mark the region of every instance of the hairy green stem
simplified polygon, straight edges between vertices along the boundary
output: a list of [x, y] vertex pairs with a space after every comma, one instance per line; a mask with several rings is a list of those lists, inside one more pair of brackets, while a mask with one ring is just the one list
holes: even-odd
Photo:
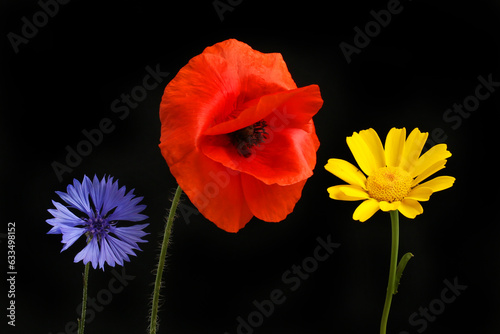
[[165, 227], [161, 250], [160, 254], [157, 268], [155, 284], [153, 296], [149, 332], [151, 334], [156, 334], [157, 330], [157, 320], [158, 308], [161, 284], [165, 261], [166, 256], [172, 228], [176, 210], [182, 193], [182, 189], [178, 186], [175, 193], [170, 210]]
[[83, 334], [84, 332], [86, 314], [87, 298], [88, 278], [89, 274], [90, 260], [85, 266], [85, 268], [83, 278], [83, 284], [82, 303], [81, 316], [79, 320], [78, 321], [78, 334]]
[[380, 328], [380, 334], [386, 334], [386, 331], [389, 314], [393, 296], [396, 292], [397, 286], [395, 286], [396, 282], [396, 274], [398, 254], [399, 240], [399, 217], [398, 212], [399, 211], [395, 210], [390, 212], [392, 232], [391, 253], [389, 274], [388, 283], [385, 302], [383, 310], [382, 318]]

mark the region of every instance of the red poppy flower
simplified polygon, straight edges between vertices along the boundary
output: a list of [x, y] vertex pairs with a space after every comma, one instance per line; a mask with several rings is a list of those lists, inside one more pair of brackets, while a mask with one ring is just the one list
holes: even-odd
[[245, 43], [230, 39], [207, 48], [199, 55], [191, 59], [167, 85], [160, 105], [161, 135], [160, 148], [173, 176], [191, 201], [204, 216], [226, 231], [237, 232], [254, 216], [264, 221], [275, 222], [283, 220], [293, 209], [300, 197], [305, 182], [313, 173], [316, 162], [316, 152], [319, 146], [312, 118], [323, 104], [318, 85], [297, 88], [280, 53], [265, 54], [254, 50]]

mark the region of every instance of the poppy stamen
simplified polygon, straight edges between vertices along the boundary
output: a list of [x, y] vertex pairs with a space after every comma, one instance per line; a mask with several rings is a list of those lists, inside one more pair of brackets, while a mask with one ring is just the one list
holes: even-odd
[[247, 159], [252, 153], [251, 148], [255, 146], [260, 146], [261, 143], [268, 138], [268, 133], [266, 132], [267, 122], [263, 120], [255, 123], [242, 129], [236, 131], [229, 134], [231, 139], [231, 143], [235, 146], [239, 154]]

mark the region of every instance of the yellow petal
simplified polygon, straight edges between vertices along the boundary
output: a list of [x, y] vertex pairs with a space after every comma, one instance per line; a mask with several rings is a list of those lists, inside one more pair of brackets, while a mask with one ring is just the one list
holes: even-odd
[[377, 133], [374, 129], [370, 128], [371, 129], [360, 131], [360, 135], [367, 144], [371, 151], [377, 168], [386, 167], [385, 154], [384, 149], [381, 141]]
[[411, 186], [414, 187], [433, 174], [442, 169], [446, 167], [445, 166], [447, 161], [446, 160], [442, 160], [435, 163], [422, 172], [421, 174], [414, 179]]
[[362, 130], [359, 134], [355, 132], [351, 137], [347, 137], [346, 141], [357, 163], [366, 175], [370, 175], [375, 170], [385, 166], [385, 155], [382, 144], [378, 135], [372, 128], [366, 130]]
[[328, 188], [327, 190], [331, 198], [336, 200], [353, 201], [368, 199], [369, 197], [368, 193], [365, 190], [358, 186], [352, 185], [339, 185], [337, 186], [333, 186]]
[[406, 199], [411, 199], [419, 201], [428, 201], [433, 192], [432, 188], [426, 187], [422, 187], [418, 186], [418, 187], [413, 188], [405, 198]]
[[415, 200], [411, 199], [404, 199], [401, 203], [401, 204], [398, 210], [406, 217], [412, 219], [416, 217], [419, 214], [423, 213], [423, 209], [419, 202]]
[[451, 153], [447, 149], [447, 144], [439, 144], [434, 146], [421, 156], [417, 161], [415, 167], [410, 175], [414, 178], [438, 161], [444, 160], [450, 157]]
[[327, 164], [325, 165], [325, 169], [344, 181], [352, 185], [357, 185], [365, 189], [366, 189], [366, 178], [364, 174], [356, 167], [350, 163], [344, 160], [338, 159], [329, 159]]
[[455, 179], [454, 177], [446, 176], [440, 176], [428, 181], [423, 183], [414, 188], [415, 189], [419, 189], [417, 188], [423, 187], [432, 189], [433, 192], [435, 192], [447, 189], [453, 186]]
[[401, 202], [399, 201], [394, 202], [390, 203], [386, 201], [381, 201], [379, 204], [380, 209], [385, 212], [396, 210], [400, 207]]
[[409, 135], [405, 143], [401, 164], [401, 168], [402, 167], [411, 174], [414, 168], [419, 157], [423, 147], [428, 137], [428, 133], [423, 133], [416, 127]]
[[389, 132], [386, 138], [385, 145], [385, 157], [387, 166], [392, 167], [397, 167], [400, 165], [403, 154], [404, 146], [405, 146], [406, 132], [405, 128], [400, 129], [392, 128]]
[[373, 199], [369, 199], [364, 201], [356, 208], [356, 209], [353, 214], [353, 219], [356, 220], [363, 222], [370, 218], [375, 213], [379, 210], [379, 203], [377, 200]]

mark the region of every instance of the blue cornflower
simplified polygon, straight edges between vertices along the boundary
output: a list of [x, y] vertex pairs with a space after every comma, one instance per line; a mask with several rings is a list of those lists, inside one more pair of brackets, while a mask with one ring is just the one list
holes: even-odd
[[85, 175], [82, 183], [75, 179], [72, 184], [68, 184], [66, 193], [55, 191], [67, 206], [53, 200], [52, 202], [56, 208], [47, 210], [55, 217], [45, 221], [54, 227], [47, 234], [62, 234], [63, 251], [69, 247], [85, 233], [87, 244], [74, 258], [75, 263], [81, 261], [86, 264], [90, 261], [94, 269], [99, 265], [102, 270], [106, 261], [112, 268], [116, 264], [123, 265], [123, 260], [130, 261], [128, 255], [135, 255], [134, 250], [140, 250], [137, 243], [148, 242], [140, 238], [148, 234], [141, 230], [150, 224], [133, 225], [122, 227], [116, 226], [119, 221], [139, 222], [149, 217], [141, 213], [147, 205], [137, 205], [144, 197], [135, 197], [133, 189], [127, 193], [125, 187], [118, 188], [118, 181], [113, 181], [112, 177], [104, 177], [99, 181], [96, 175], [92, 181]]

